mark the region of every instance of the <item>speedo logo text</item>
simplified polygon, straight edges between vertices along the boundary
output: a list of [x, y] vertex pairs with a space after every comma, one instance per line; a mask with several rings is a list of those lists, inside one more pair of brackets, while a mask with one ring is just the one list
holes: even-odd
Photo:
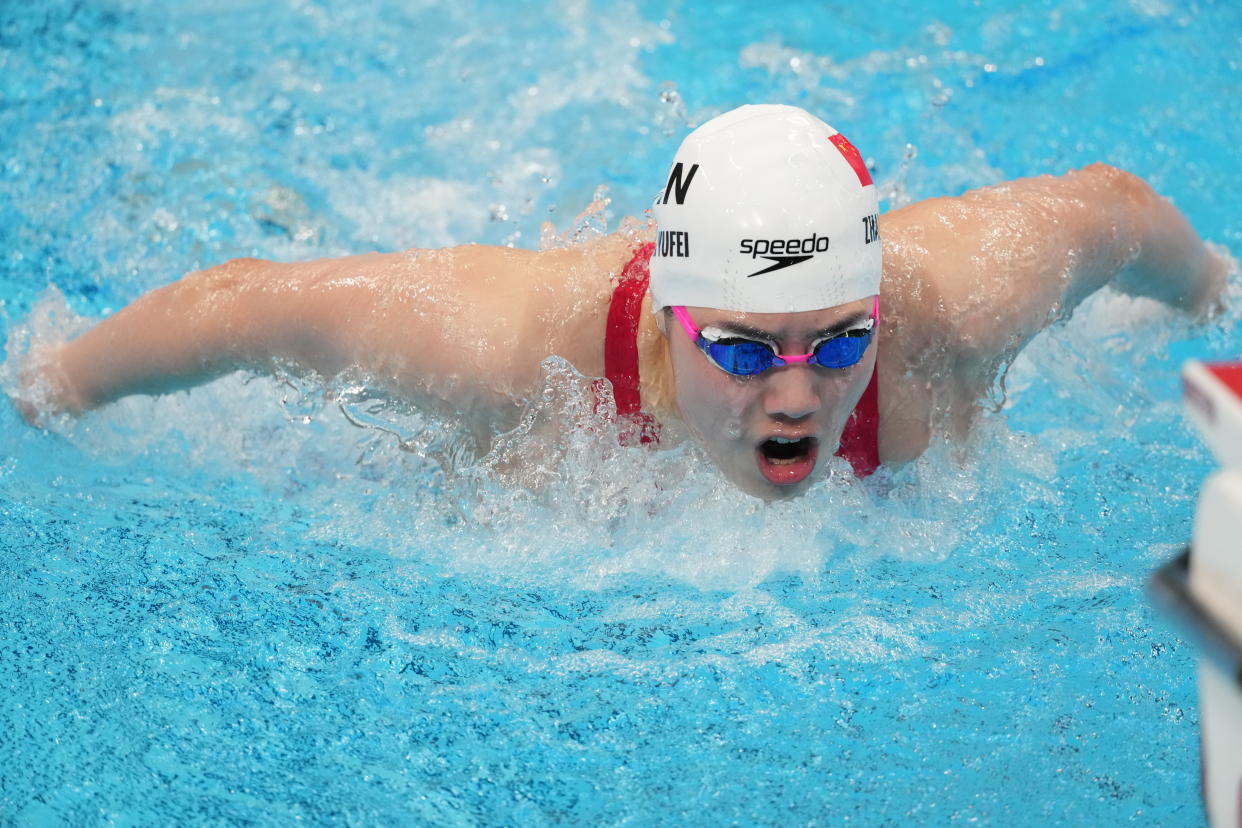
[[789, 267], [811, 259], [817, 253], [827, 252], [830, 242], [829, 237], [812, 234], [812, 236], [800, 239], [742, 239], [739, 253], [751, 255], [752, 260], [761, 257], [775, 263], [770, 266], [747, 275], [752, 277]]

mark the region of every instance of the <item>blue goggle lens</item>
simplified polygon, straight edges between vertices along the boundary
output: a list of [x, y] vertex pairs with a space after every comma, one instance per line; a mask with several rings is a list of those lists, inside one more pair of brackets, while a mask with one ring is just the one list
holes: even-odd
[[[719, 368], [731, 374], [746, 376], [759, 374], [779, 364], [784, 364], [768, 345], [754, 341], [713, 342], [705, 339], [700, 335], [699, 346]], [[840, 369], [850, 367], [860, 361], [871, 339], [871, 330], [865, 333], [836, 336], [820, 343], [809, 362], [823, 367]]]
[[706, 352], [713, 362], [728, 373], [739, 375], [752, 375], [761, 373], [775, 365], [775, 355], [771, 349], [762, 343], [745, 341], [732, 343], [706, 342]]
[[817, 347], [812, 358], [811, 362], [830, 368], [846, 368], [858, 363], [861, 359], [871, 339], [871, 332], [861, 335], [847, 335], [835, 337], [824, 341]]

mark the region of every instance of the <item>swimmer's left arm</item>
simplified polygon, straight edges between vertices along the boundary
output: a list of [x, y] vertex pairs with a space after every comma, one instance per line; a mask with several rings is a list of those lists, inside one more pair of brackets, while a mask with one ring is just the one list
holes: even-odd
[[1023, 179], [967, 193], [960, 197], [932, 199], [886, 214], [882, 225], [886, 259], [885, 276], [896, 315], [910, 325], [911, 340], [941, 340], [957, 384], [965, 383], [964, 391], [976, 396], [992, 383], [997, 369], [1047, 325], [1068, 315], [1088, 295], [1109, 283], [1128, 294], [1152, 297], [1191, 314], [1206, 314], [1215, 306], [1224, 283], [1227, 264], [1209, 250], [1179, 211], [1139, 178], [1103, 163], [1063, 175]]

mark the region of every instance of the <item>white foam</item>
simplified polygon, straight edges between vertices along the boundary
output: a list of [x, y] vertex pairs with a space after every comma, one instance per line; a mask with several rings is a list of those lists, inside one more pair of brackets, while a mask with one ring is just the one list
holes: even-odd
[[[866, 572], [879, 559], [933, 566], [972, 551], [998, 515], [992, 492], [1006, 491], [1017, 503], [1055, 511], [1063, 501], [1058, 456], [1092, 445], [1108, 433], [1123, 436], [1135, 416], [1177, 419], [1175, 404], [1156, 404], [1128, 378], [1127, 364], [1139, 364], [1168, 347], [1171, 311], [1117, 295], [1103, 295], [1085, 305], [1072, 321], [1038, 338], [1009, 371], [1009, 408], [1029, 394], [1051, 392], [1095, 413], [1090, 423], [1060, 421], [1037, 437], [1012, 430], [1003, 414], [983, 417], [966, 449], [937, 440], [921, 459], [901, 470], [884, 470], [867, 483], [856, 483], [842, 460], [828, 459], [833, 474], [795, 502], [766, 504], [733, 489], [694, 445], [661, 452], [619, 446], [617, 426], [598, 419], [593, 384], [560, 359], [545, 363], [545, 389], [521, 426], [483, 454], [460, 427], [377, 397], [355, 378], [341, 376], [323, 385], [285, 373], [273, 379], [233, 375], [201, 388], [157, 398], [131, 397], [74, 421], [58, 420], [51, 427], [100, 462], [188, 463], [220, 472], [246, 474], [276, 495], [292, 498], [321, 518], [309, 532], [311, 539], [374, 544], [399, 560], [413, 555], [444, 570], [504, 581], [558, 582], [584, 589], [605, 589], [635, 574], [672, 579], [702, 590], [747, 591], [774, 577], [792, 574], [814, 582], [829, 570]], [[17, 370], [25, 355], [63, 341], [87, 325], [51, 290], [28, 319], [10, 328], [7, 359], [0, 374], [7, 393], [22, 396]]]

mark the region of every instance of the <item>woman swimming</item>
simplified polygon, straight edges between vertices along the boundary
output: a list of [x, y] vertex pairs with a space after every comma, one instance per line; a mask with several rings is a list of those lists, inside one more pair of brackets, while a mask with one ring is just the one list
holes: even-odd
[[798, 495], [823, 471], [822, 453], [840, 450], [858, 474], [918, 457], [935, 434], [963, 437], [998, 373], [1034, 335], [1105, 284], [1200, 315], [1210, 312], [1224, 284], [1226, 263], [1211, 253], [1177, 210], [1134, 176], [1100, 163], [1065, 175], [1017, 180], [952, 197], [929, 199], [879, 216], [876, 189], [860, 156], [843, 136], [807, 112], [788, 106], [745, 106], [699, 126], [681, 145], [654, 209], [654, 227], [631, 221], [621, 232], [574, 246], [537, 252], [472, 245], [287, 264], [245, 259], [197, 272], [144, 296], [80, 337], [31, 361], [24, 382], [41, 393], [17, 402], [29, 420], [49, 412], [80, 412], [133, 393], [164, 393], [241, 368], [263, 369], [280, 359], [329, 377], [353, 366], [421, 406], [463, 414], [476, 431], [493, 435], [513, 427], [541, 380], [540, 363], [551, 354], [567, 358], [585, 375], [610, 379], [617, 415], [631, 422], [634, 441], [670, 443], [685, 428], [732, 483], [766, 499]]

